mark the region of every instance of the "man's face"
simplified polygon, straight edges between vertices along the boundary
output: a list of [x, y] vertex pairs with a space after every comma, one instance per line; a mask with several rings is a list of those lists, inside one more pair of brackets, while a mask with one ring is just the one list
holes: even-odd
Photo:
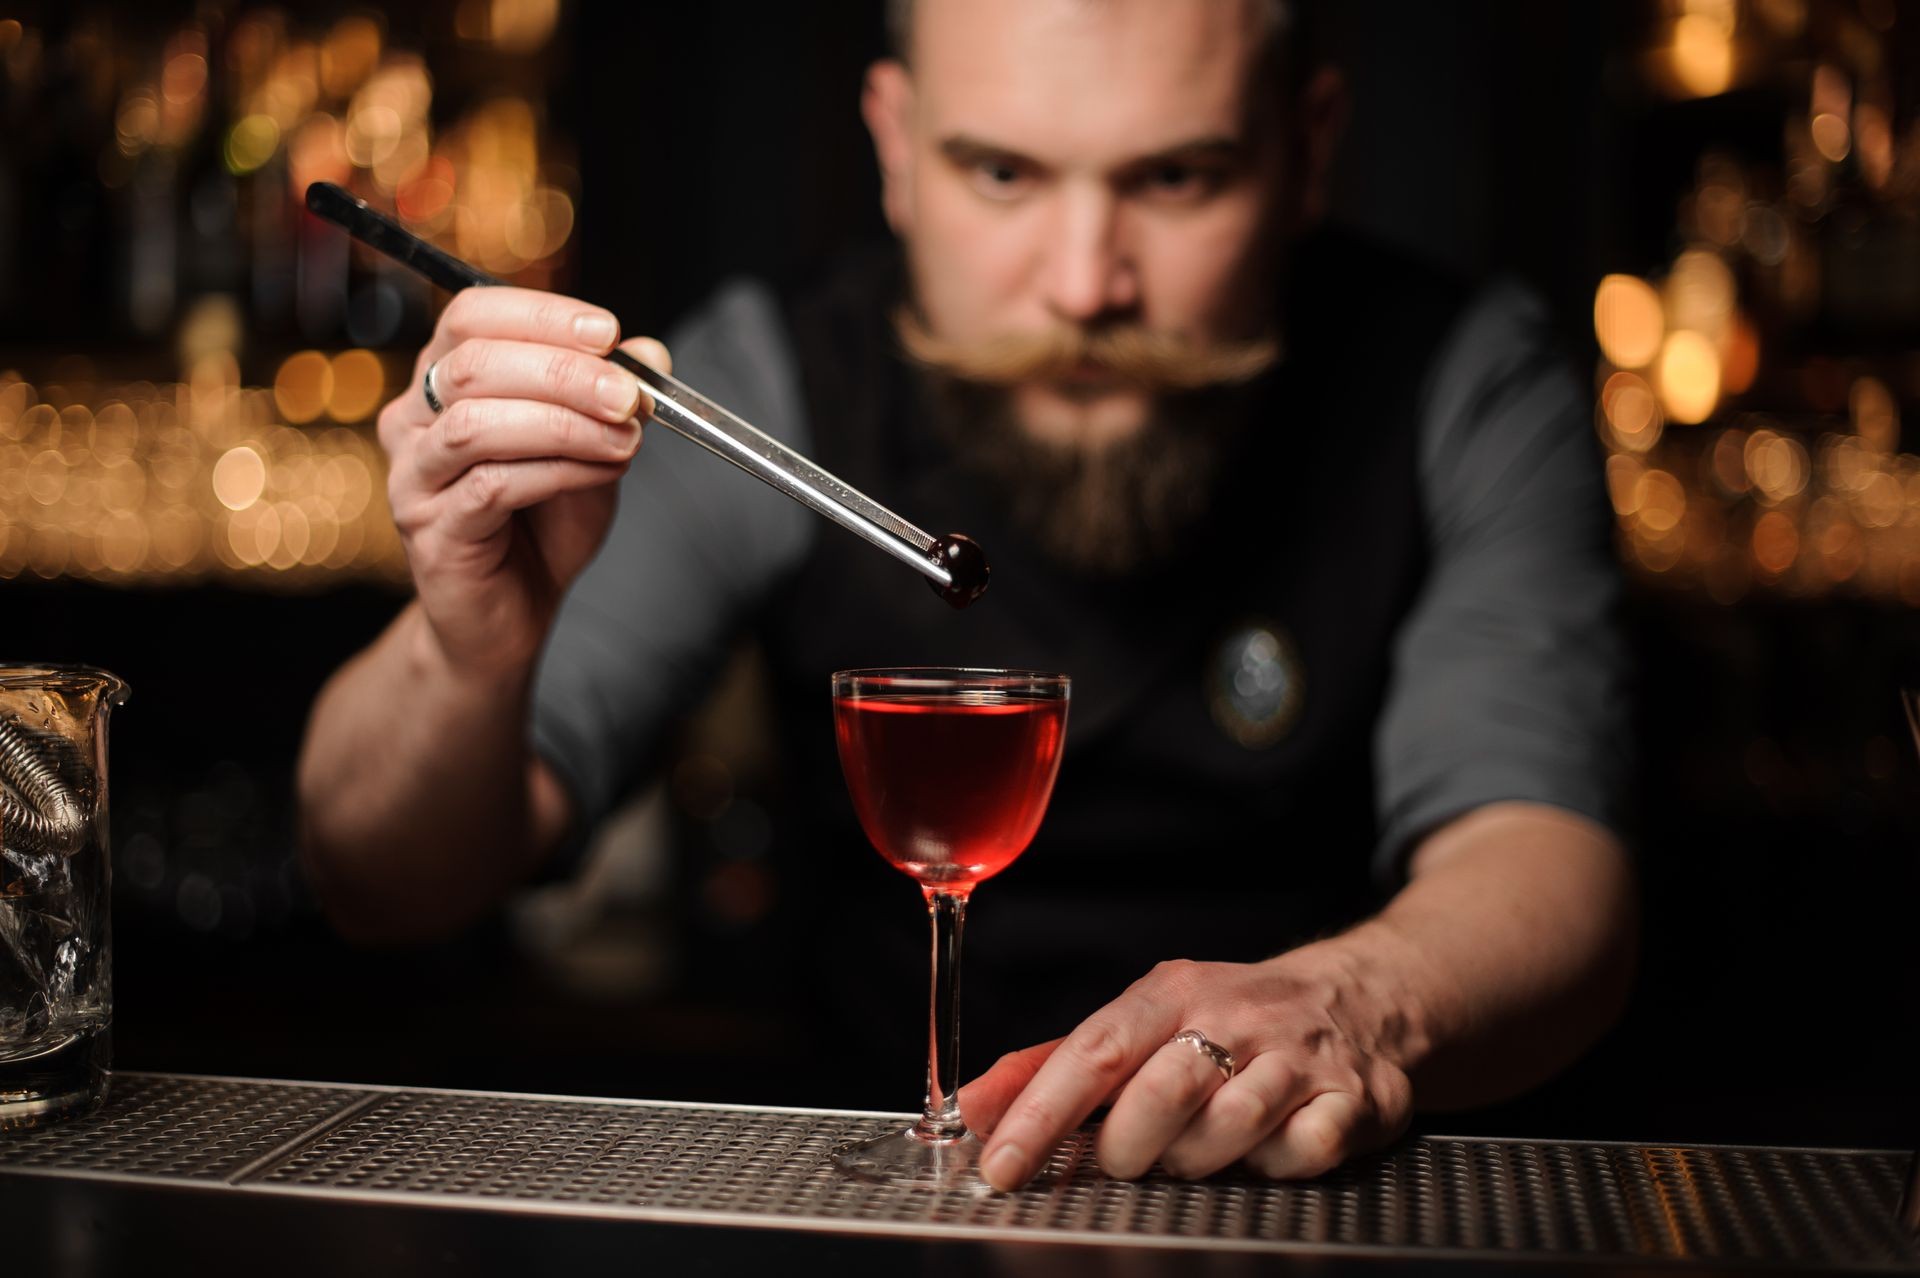
[[[891, 63], [874, 68], [865, 106], [884, 168], [888, 217], [906, 243], [921, 317], [935, 339], [961, 347], [1013, 337], [1133, 326], [1204, 348], [1255, 338], [1269, 330], [1283, 151], [1262, 53], [1266, 17], [1258, 0], [919, 0], [909, 71]], [[1036, 442], [1093, 452], [1132, 438], [1153, 416], [1155, 393], [1094, 365], [1009, 387], [1011, 414]]]

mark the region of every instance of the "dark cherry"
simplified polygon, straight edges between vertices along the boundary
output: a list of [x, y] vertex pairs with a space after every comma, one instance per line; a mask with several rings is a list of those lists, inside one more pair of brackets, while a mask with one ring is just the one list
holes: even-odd
[[986, 557], [978, 544], [964, 535], [955, 533], [943, 538], [935, 551], [935, 560], [948, 569], [951, 583], [945, 587], [930, 582], [936, 592], [957, 610], [967, 607], [985, 592], [989, 584], [990, 570]]

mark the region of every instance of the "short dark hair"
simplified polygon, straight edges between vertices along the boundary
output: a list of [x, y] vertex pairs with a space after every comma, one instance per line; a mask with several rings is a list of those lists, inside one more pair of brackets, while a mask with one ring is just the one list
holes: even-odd
[[[1273, 45], [1271, 52], [1283, 73], [1283, 80], [1290, 89], [1298, 85], [1308, 62], [1307, 52], [1310, 48], [1311, 0], [1260, 0], [1268, 20], [1267, 38]], [[893, 56], [903, 62], [909, 61], [913, 23], [917, 0], [885, 0], [885, 18], [888, 43]]]
[[[1271, 72], [1276, 72], [1282, 98], [1290, 102], [1299, 90], [1315, 61], [1313, 0], [1259, 0], [1267, 18], [1265, 59]], [[901, 62], [910, 64], [912, 32], [917, 0], [884, 0], [886, 32], [890, 52]]]

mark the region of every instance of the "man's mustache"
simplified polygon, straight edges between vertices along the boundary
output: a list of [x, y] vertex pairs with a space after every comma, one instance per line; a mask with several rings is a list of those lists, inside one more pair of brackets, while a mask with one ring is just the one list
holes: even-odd
[[1247, 382], [1277, 363], [1281, 347], [1276, 337], [1201, 344], [1182, 334], [1151, 330], [1131, 323], [1090, 327], [1059, 325], [1031, 332], [1007, 332], [977, 341], [958, 341], [934, 335], [911, 308], [903, 306], [893, 315], [897, 336], [908, 357], [929, 368], [965, 381], [996, 386], [1041, 382], [1071, 382], [1093, 371], [1147, 391], [1189, 391]]

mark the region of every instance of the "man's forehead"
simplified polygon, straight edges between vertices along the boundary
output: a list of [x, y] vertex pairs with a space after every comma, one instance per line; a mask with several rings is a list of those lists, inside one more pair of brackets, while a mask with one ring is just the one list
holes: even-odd
[[977, 136], [1012, 146], [1054, 146], [1067, 150], [1104, 150], [1119, 145], [1143, 154], [1206, 136], [1240, 137], [1246, 126], [1248, 97], [1268, 31], [1270, 0], [916, 0], [911, 59], [925, 125], [938, 133]]

